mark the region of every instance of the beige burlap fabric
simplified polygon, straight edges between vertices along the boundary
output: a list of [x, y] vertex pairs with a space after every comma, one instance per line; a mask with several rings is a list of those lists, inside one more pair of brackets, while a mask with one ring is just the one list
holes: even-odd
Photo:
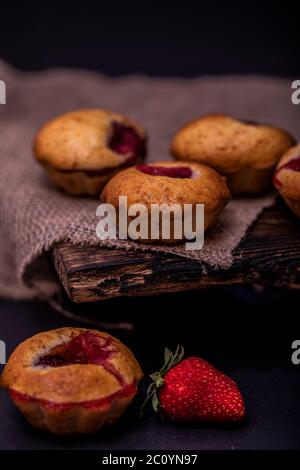
[[50, 185], [43, 171], [33, 159], [31, 144], [35, 133], [42, 123], [55, 115], [77, 108], [102, 107], [130, 115], [146, 127], [150, 136], [150, 160], [168, 159], [168, 148], [172, 135], [184, 122], [204, 113], [220, 111], [233, 114], [245, 119], [261, 120], [285, 127], [297, 137], [300, 133], [299, 110], [290, 101], [291, 85], [290, 80], [251, 76], [247, 77], [210, 77], [191, 79], [176, 79], [137, 77], [109, 78], [95, 73], [70, 70], [53, 70], [35, 73], [20, 73], [0, 61], [0, 79], [7, 83], [7, 104], [0, 106], [0, 133], [1, 151], [0, 194], [1, 235], [0, 248], [0, 295], [16, 298], [33, 298], [36, 294], [35, 284], [50, 297], [57, 288], [50, 275], [47, 254], [55, 242], [66, 241], [77, 244], [110, 245], [117, 248], [167, 251], [194, 258], [203, 264], [207, 263], [219, 267], [231, 266], [232, 252], [260, 211], [272, 202], [272, 196], [256, 199], [232, 200], [223, 213], [216, 228], [206, 236], [204, 248], [200, 251], [191, 252], [180, 246], [171, 248], [159, 246], [152, 247], [128, 241], [100, 242], [96, 235], [95, 228], [98, 221], [95, 212], [99, 201], [69, 197]]

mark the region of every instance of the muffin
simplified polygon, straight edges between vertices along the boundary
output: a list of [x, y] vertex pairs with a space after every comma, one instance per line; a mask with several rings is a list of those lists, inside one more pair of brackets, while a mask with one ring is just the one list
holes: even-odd
[[227, 177], [228, 186], [233, 194], [258, 194], [267, 190], [270, 185], [275, 167], [282, 154], [293, 145], [293, 139], [285, 130], [252, 122], [238, 120], [224, 114], [213, 114], [204, 116], [189, 123], [176, 133], [171, 145], [171, 153], [177, 159], [187, 161], [194, 161], [208, 165]]
[[276, 188], [287, 204], [297, 217], [300, 218], [300, 143], [287, 151], [282, 157], [279, 162], [273, 177], [273, 181]]
[[119, 170], [142, 161], [146, 154], [146, 134], [143, 128], [125, 116], [100, 109], [88, 109], [70, 112], [60, 116], [46, 123], [37, 134], [34, 143], [34, 154], [37, 160], [42, 164], [52, 181], [60, 188], [73, 195], [84, 195], [99, 196], [101, 190], [110, 177]]
[[[144, 242], [177, 243], [185, 239], [183, 228], [181, 236], [175, 236], [174, 229], [174, 221], [176, 217], [182, 227], [183, 223], [183, 206], [189, 204], [192, 208], [192, 225], [195, 230], [196, 208], [198, 204], [204, 204], [204, 230], [213, 226], [230, 198], [230, 193], [227, 187], [225, 179], [212, 169], [202, 164], [184, 162], [181, 163], [162, 161], [157, 163], [140, 165], [124, 170], [113, 177], [108, 183], [104, 189], [101, 196], [103, 202], [111, 204], [118, 210], [121, 196], [126, 196], [128, 207], [137, 204], [143, 204], [147, 210], [148, 224], [149, 229], [146, 238], [142, 234], [139, 239]], [[159, 233], [156, 239], [151, 236], [151, 208], [152, 204], [161, 206], [165, 204], [169, 207], [177, 204], [177, 209], [171, 217], [169, 235], [164, 236], [162, 229], [162, 220], [159, 224]], [[132, 219], [129, 215], [128, 226]]]
[[28, 339], [19, 345], [9, 358], [1, 377], [1, 385], [7, 389], [14, 403], [33, 427], [60, 435], [95, 433], [105, 425], [112, 424], [120, 417], [137, 392], [137, 386], [142, 376], [141, 368], [130, 350], [120, 341], [109, 334], [88, 329], [67, 327], [40, 333]]

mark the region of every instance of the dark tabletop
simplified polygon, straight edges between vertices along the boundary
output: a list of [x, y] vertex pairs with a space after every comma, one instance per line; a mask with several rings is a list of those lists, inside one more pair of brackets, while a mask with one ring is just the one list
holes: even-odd
[[[223, 289], [148, 298], [117, 299], [100, 303], [80, 306], [80, 312], [93, 318], [97, 317], [111, 320], [115, 318], [132, 321], [136, 327], [133, 332], [112, 332], [132, 348], [144, 370], [146, 378], [142, 381], [141, 392], [116, 425], [93, 436], [68, 439], [59, 439], [32, 429], [11, 403], [5, 391], [1, 389], [0, 450], [20, 449], [24, 450], [43, 449], [188, 449], [225, 450], [266, 449], [270, 450], [287, 449], [300, 449], [300, 367], [291, 363], [291, 342], [299, 337], [295, 314], [299, 309], [300, 297], [298, 293], [278, 290], [255, 293], [252, 287], [238, 287], [229, 289]], [[186, 355], [198, 355], [208, 360], [237, 381], [245, 398], [248, 418], [243, 425], [229, 426], [192, 424], [186, 425], [163, 424], [150, 413], [142, 420], [137, 415], [148, 381], [147, 376], [161, 365], [164, 345], [174, 348], [178, 342], [186, 347]], [[77, 324], [65, 318], [43, 303], [17, 303], [1, 302], [0, 307], [0, 338], [6, 342], [8, 353], [22, 340], [42, 330]]]

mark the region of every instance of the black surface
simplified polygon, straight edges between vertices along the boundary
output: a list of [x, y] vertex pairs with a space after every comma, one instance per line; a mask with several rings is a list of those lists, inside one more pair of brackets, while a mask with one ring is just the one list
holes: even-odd
[[[295, 315], [299, 310], [300, 298], [298, 292], [270, 291], [262, 295], [255, 295], [250, 287], [225, 290], [212, 290], [196, 293], [165, 296], [156, 298], [120, 299], [103, 302], [98, 305], [82, 305], [84, 314], [105, 314], [106, 318], [117, 316], [129, 318], [135, 322], [135, 330], [131, 332], [114, 332], [132, 348], [143, 367], [146, 377], [142, 383], [141, 392], [117, 425], [94, 436], [68, 439], [59, 439], [32, 429], [25, 421], [9, 400], [5, 391], [1, 390], [0, 449], [17, 449], [21, 450], [46, 449], [196, 449], [217, 450], [300, 449], [300, 367], [291, 364], [291, 342], [299, 336]], [[148, 380], [147, 376], [161, 365], [164, 346], [174, 347], [178, 342], [185, 346], [187, 355], [198, 355], [210, 361], [237, 381], [245, 397], [248, 419], [243, 425], [231, 426], [185, 425], [163, 424], [150, 413], [141, 421], [137, 415]], [[40, 331], [72, 324], [45, 304], [31, 303], [3, 303], [0, 307], [0, 338], [6, 341], [9, 354], [20, 341]]]
[[21, 69], [41, 69], [57, 66], [77, 67], [97, 70], [112, 75], [139, 73], [158, 75], [192, 76], [206, 74], [245, 73], [262, 73], [299, 78], [300, 71], [299, 50], [299, 5], [295, 2], [277, 2], [264, 0], [247, 2], [235, 1], [174, 1], [154, 2], [149, 0], [79, 1], [11, 1], [1, 2], [0, 56]]

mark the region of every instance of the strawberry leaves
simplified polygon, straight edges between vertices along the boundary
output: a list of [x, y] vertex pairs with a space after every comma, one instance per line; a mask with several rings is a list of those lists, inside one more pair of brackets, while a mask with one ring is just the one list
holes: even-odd
[[146, 398], [141, 407], [140, 412], [140, 417], [143, 417], [145, 413], [145, 410], [151, 401], [153, 409], [156, 413], [160, 413], [160, 408], [158, 394], [158, 390], [163, 386], [164, 382], [163, 378], [170, 369], [176, 365], [183, 359], [184, 355], [184, 348], [178, 344], [174, 353], [173, 353], [166, 347], [164, 351], [164, 363], [160, 370], [155, 372], [150, 375], [150, 377], [153, 381], [148, 388]]

